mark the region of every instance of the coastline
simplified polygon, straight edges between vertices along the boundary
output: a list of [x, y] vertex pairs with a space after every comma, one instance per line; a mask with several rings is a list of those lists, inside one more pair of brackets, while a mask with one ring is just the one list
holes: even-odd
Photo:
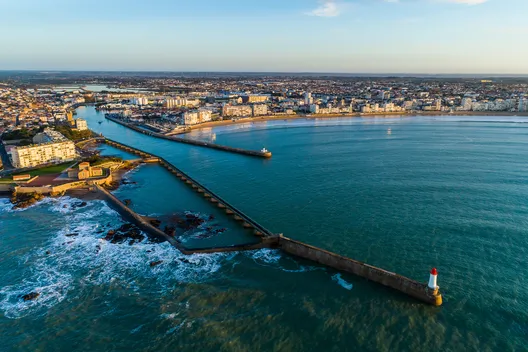
[[430, 116], [523, 116], [528, 117], [528, 112], [497, 112], [485, 111], [481, 112], [473, 111], [461, 111], [452, 113], [448, 112], [434, 111], [429, 112], [419, 112], [369, 113], [337, 114], [320, 114], [298, 115], [269, 115], [251, 118], [243, 118], [235, 120], [227, 120], [206, 122], [198, 125], [190, 126], [188, 130], [181, 132], [177, 134], [185, 134], [202, 129], [249, 123], [286, 120], [312, 119], [357, 118], [396, 118]]

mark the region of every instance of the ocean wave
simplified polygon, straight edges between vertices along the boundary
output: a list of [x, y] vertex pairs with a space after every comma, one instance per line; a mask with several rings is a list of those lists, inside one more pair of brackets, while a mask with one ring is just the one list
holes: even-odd
[[0, 214], [3, 213], [5, 213], [11, 210], [12, 209], [12, 205], [9, 200], [10, 199], [4, 198], [0, 198]]
[[348, 282], [342, 278], [342, 275], [338, 273], [332, 276], [332, 280], [336, 281], [340, 286], [348, 290], [352, 290], [353, 286], [353, 284]]
[[246, 252], [246, 256], [247, 255], [252, 258], [255, 262], [259, 263], [274, 264], [278, 264], [281, 257], [280, 250], [264, 249], [254, 251], [250, 252]]
[[[18, 318], [31, 314], [37, 315], [45, 312], [49, 308], [62, 302], [67, 295], [79, 291], [73, 289], [79, 285], [117, 285], [136, 292], [142, 288], [141, 281], [148, 280], [150, 289], [163, 294], [181, 283], [202, 282], [215, 278], [224, 263], [232, 260], [238, 254], [234, 253], [225, 253], [184, 255], [166, 242], [160, 244], [151, 242], [147, 239], [134, 245], [122, 244], [113, 244], [102, 239], [108, 230], [117, 228], [124, 223], [117, 213], [101, 201], [91, 201], [78, 212], [70, 207], [77, 200], [64, 197], [54, 200], [48, 209], [61, 213], [65, 219], [63, 228], [56, 232], [45, 247], [36, 249], [25, 256], [22, 260], [28, 268], [23, 281], [17, 284], [7, 286], [0, 290], [0, 308], [8, 318]], [[33, 301], [23, 301], [20, 296], [36, 291], [41, 295]], [[150, 264], [155, 262], [162, 262], [155, 265]]]

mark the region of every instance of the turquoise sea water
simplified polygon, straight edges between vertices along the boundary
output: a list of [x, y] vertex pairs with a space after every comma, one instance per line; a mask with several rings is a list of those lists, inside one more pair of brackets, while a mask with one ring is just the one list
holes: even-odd
[[[242, 351], [399, 350], [496, 350], [515, 351], [528, 349], [528, 295], [527, 291], [528, 213], [528, 126], [522, 118], [488, 117], [433, 117], [278, 121], [223, 127], [195, 132], [188, 136], [238, 147], [272, 150], [274, 158], [265, 160], [174, 143], [145, 136], [110, 122], [91, 107], [78, 109], [78, 116], [86, 118], [91, 128], [109, 137], [165, 157], [271, 230], [425, 282], [432, 266], [437, 267], [445, 305], [437, 309], [365, 280], [300, 261], [274, 251], [194, 256], [188, 260], [165, 244], [116, 245], [106, 244], [98, 251], [99, 227], [121, 223], [119, 216], [100, 201], [90, 201], [87, 208], [71, 210], [69, 198], [45, 201], [25, 211], [11, 212], [6, 200], [0, 201], [0, 272], [3, 278], [0, 293], [0, 325], [6, 350], [168, 350]], [[230, 230], [223, 236], [207, 239], [206, 243], [242, 243], [252, 238], [158, 166], [144, 166], [127, 176], [139, 184], [126, 186], [115, 192], [119, 197], [132, 199], [134, 208], [144, 215], [190, 211], [216, 215], [215, 219]], [[19, 295], [34, 290], [42, 291], [40, 299], [29, 303], [20, 302]], [[149, 261], [163, 260], [162, 265], [150, 269]], [[63, 236], [71, 232], [81, 233], [75, 238]]]

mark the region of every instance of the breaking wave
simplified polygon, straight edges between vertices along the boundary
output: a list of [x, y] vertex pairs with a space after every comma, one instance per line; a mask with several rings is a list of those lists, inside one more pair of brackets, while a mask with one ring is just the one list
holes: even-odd
[[[161, 294], [181, 283], [206, 281], [213, 277], [220, 270], [223, 261], [232, 259], [236, 254], [198, 254], [187, 256], [178, 251], [168, 243], [153, 243], [147, 240], [134, 245], [122, 244], [112, 244], [100, 238], [109, 230], [119, 227], [123, 222], [117, 213], [101, 201], [91, 201], [81, 208], [75, 206], [80, 200], [67, 197], [48, 200], [48, 210], [65, 215], [64, 227], [58, 230], [43, 248], [35, 249], [19, 260], [25, 264], [24, 278], [21, 282], [0, 288], [0, 310], [9, 318], [19, 318], [31, 314], [37, 315], [45, 314], [48, 309], [63, 301], [68, 295], [75, 296], [81, 290], [75, 290], [77, 286], [92, 285], [119, 285], [133, 291], [139, 290], [139, 281], [147, 279], [153, 288]], [[41, 294], [36, 300], [23, 301], [21, 296], [34, 292]], [[153, 262], [162, 262], [152, 267]]]

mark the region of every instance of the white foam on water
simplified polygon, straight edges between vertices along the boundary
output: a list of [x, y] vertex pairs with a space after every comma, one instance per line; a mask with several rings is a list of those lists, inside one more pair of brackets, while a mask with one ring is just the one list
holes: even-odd
[[[133, 245], [126, 244], [113, 244], [102, 239], [108, 230], [117, 228], [124, 223], [116, 212], [101, 201], [89, 201], [85, 207], [73, 209], [70, 206], [79, 200], [66, 197], [51, 200], [50, 209], [63, 215], [65, 226], [56, 232], [45, 247], [36, 249], [20, 260], [24, 263], [20, 270], [27, 270], [22, 282], [4, 287], [0, 290], [0, 309], [8, 318], [18, 318], [31, 314], [45, 314], [46, 310], [63, 301], [66, 296], [80, 294], [75, 288], [80, 285], [119, 285], [131, 291], [149, 290], [162, 295], [182, 283], [201, 282], [217, 278], [219, 271], [224, 263], [233, 259], [237, 253], [197, 254], [186, 256], [166, 242], [160, 244], [151, 242], [147, 239]], [[32, 292], [37, 292], [41, 295], [34, 301], [25, 302], [19, 297]], [[161, 264], [151, 267], [150, 263], [162, 260]], [[141, 283], [148, 281], [148, 288]], [[71, 237], [66, 234], [77, 234]]]
[[5, 198], [0, 198], [0, 214], [5, 213], [7, 213], [12, 208], [12, 204], [10, 203], [9, 199]]
[[[48, 309], [59, 303], [65, 299], [73, 281], [72, 275], [68, 274], [47, 266], [40, 261], [31, 271], [30, 277], [25, 279], [19, 284], [11, 286], [6, 286], [0, 289], [0, 308], [6, 317], [14, 319], [23, 317], [31, 313], [36, 314], [44, 315]], [[23, 301], [22, 296], [31, 293], [36, 293], [41, 294], [36, 299], [28, 301]]]
[[278, 264], [281, 257], [280, 250], [264, 249], [254, 251], [244, 253], [247, 255], [251, 258], [256, 262], [258, 263], [273, 264]]
[[130, 334], [134, 334], [140, 332], [141, 330], [145, 324], [143, 324], [139, 325], [139, 326], [135, 328], [130, 331]]
[[341, 273], [340, 275], [339, 273], [332, 276], [332, 280], [336, 281], [340, 286], [348, 290], [352, 290], [353, 286], [353, 284], [348, 282], [342, 278]]

